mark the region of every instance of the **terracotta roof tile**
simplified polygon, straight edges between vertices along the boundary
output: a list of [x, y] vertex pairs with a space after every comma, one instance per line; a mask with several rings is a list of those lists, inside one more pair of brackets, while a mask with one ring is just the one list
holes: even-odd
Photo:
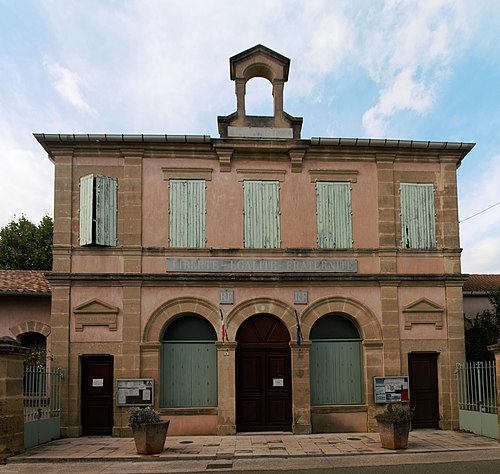
[[51, 288], [49, 283], [45, 277], [43, 271], [11, 270], [0, 270], [0, 293], [51, 293]]
[[465, 283], [463, 289], [464, 292], [488, 292], [500, 289], [500, 274], [471, 274], [468, 279]]

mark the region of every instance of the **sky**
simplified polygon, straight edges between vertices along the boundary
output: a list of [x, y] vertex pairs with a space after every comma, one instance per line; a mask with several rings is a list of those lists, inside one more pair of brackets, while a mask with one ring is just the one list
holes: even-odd
[[[0, 0], [0, 228], [23, 215], [37, 223], [47, 214], [53, 215], [53, 166], [32, 133], [86, 133], [203, 134], [218, 138], [216, 117], [236, 111], [235, 87], [229, 76], [229, 57], [260, 43], [291, 59], [289, 80], [285, 85], [284, 109], [291, 115], [305, 118], [301, 137], [347, 137], [404, 139], [477, 143], [458, 169], [460, 229], [463, 273], [500, 273], [500, 17], [498, 0], [97, 0]], [[246, 102], [248, 115], [271, 115], [271, 85], [258, 77], [249, 82]]]

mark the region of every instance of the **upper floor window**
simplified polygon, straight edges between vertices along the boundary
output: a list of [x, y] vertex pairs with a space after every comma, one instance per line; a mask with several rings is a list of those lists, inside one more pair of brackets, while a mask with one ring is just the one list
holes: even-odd
[[245, 248], [280, 248], [280, 222], [279, 181], [258, 181], [244, 180], [244, 244]]
[[352, 220], [351, 197], [351, 184], [348, 182], [323, 182], [317, 181], [316, 186], [317, 214], [317, 243], [319, 248], [332, 249], [339, 249], [352, 248]]
[[400, 190], [401, 214], [402, 236], [402, 246], [405, 248], [432, 248], [436, 247], [435, 215], [434, 198], [434, 184], [428, 184], [400, 183]]
[[116, 246], [117, 242], [117, 179], [113, 177], [109, 177], [97, 175], [88, 175], [80, 178], [80, 212], [79, 241], [81, 246], [91, 245], [112, 246]]
[[171, 247], [188, 248], [200, 248], [205, 247], [206, 239], [206, 211], [205, 180], [189, 179], [170, 179], [170, 207], [169, 211], [170, 217], [169, 242]]

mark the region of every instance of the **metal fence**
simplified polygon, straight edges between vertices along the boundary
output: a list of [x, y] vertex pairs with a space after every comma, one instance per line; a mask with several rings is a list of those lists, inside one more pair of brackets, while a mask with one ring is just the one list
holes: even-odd
[[460, 363], [456, 364], [457, 385], [459, 409], [459, 416], [460, 428], [469, 431], [494, 438], [498, 438], [498, 405], [496, 385], [496, 373], [495, 362], [491, 361], [485, 361], [483, 362]]
[[60, 429], [61, 395], [61, 384], [63, 376], [62, 370], [58, 368], [54, 369], [48, 368], [44, 366], [31, 366], [25, 366], [24, 373], [24, 406], [25, 448], [27, 448], [59, 437]]
[[482, 362], [458, 363], [456, 367], [458, 387], [459, 408], [463, 410], [474, 411], [480, 411], [484, 413], [497, 414], [498, 410], [496, 384], [496, 375], [495, 362], [491, 361]]

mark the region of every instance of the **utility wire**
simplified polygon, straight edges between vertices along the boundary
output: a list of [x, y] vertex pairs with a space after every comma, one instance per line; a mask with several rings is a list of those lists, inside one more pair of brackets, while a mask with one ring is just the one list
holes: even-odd
[[465, 222], [466, 221], [483, 213], [487, 211], [500, 204], [500, 201], [492, 205], [487, 208], [480, 211], [466, 218], [459, 221], [459, 223]]

